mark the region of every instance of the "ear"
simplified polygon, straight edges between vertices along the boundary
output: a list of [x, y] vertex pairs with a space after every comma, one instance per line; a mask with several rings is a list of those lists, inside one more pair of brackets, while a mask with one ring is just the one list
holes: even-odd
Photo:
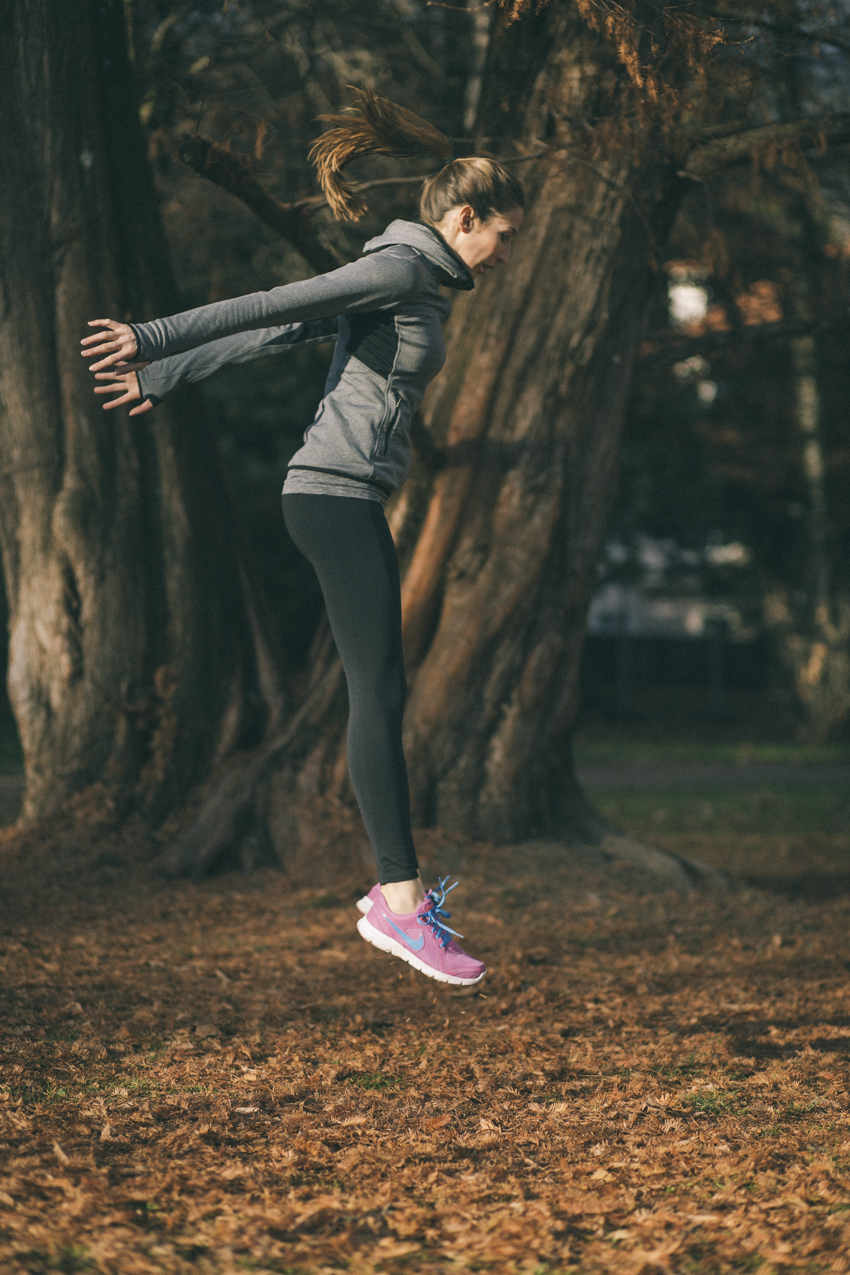
[[458, 220], [458, 224], [463, 231], [468, 233], [472, 230], [475, 219], [475, 210], [469, 205], [465, 205], [460, 208]]

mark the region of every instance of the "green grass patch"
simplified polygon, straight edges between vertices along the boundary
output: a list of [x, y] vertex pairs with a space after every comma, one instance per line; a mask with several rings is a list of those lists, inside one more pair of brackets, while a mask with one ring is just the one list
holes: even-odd
[[60, 1248], [47, 1258], [47, 1263], [44, 1269], [53, 1272], [60, 1272], [64, 1275], [73, 1275], [77, 1272], [90, 1271], [96, 1269], [96, 1264], [89, 1251], [85, 1246], [72, 1243]]
[[834, 785], [794, 787], [792, 780], [779, 789], [739, 790], [719, 782], [717, 788], [707, 789], [702, 783], [698, 791], [678, 790], [590, 790], [591, 799], [605, 817], [631, 834], [649, 839], [714, 834], [721, 830], [725, 834], [800, 837], [841, 831], [847, 825], [848, 807], [846, 796], [837, 791]]
[[712, 1090], [706, 1090], [695, 1093], [684, 1095], [682, 1099], [683, 1106], [689, 1107], [694, 1111], [720, 1116], [731, 1114], [739, 1114], [747, 1110], [747, 1106], [742, 1100], [740, 1093], [734, 1091]]
[[402, 1083], [400, 1077], [379, 1072], [358, 1072], [347, 1074], [340, 1078], [347, 1082], [354, 1084], [365, 1090], [391, 1090], [397, 1088]]
[[816, 744], [795, 739], [773, 718], [753, 722], [750, 711], [739, 721], [713, 721], [697, 715], [680, 712], [675, 718], [666, 710], [661, 697], [649, 700], [645, 719], [621, 722], [587, 719], [579, 723], [574, 742], [576, 764], [634, 763], [699, 762], [745, 766], [763, 763], [781, 763], [792, 765], [847, 763], [847, 747], [840, 742]]

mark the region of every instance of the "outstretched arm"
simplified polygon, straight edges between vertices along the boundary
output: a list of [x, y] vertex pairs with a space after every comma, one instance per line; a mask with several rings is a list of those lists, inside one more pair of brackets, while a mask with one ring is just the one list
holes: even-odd
[[176, 386], [184, 381], [193, 382], [206, 378], [228, 363], [242, 363], [286, 351], [296, 345], [333, 338], [336, 333], [336, 320], [324, 319], [306, 323], [289, 324], [237, 334], [206, 343], [191, 350], [161, 359], [136, 370], [95, 372], [95, 379], [105, 383], [95, 389], [94, 393], [119, 395], [102, 404], [105, 409], [135, 403], [128, 414], [136, 415], [151, 409]]
[[307, 322], [353, 312], [381, 309], [409, 298], [419, 288], [421, 266], [409, 248], [393, 245], [325, 274], [272, 289], [206, 305], [165, 318], [126, 325], [107, 320], [94, 322], [110, 326], [102, 341], [92, 336], [83, 341], [83, 357], [99, 357], [99, 361], [91, 365], [94, 371], [104, 370], [130, 359], [156, 360], [199, 346], [218, 338], [277, 324]]

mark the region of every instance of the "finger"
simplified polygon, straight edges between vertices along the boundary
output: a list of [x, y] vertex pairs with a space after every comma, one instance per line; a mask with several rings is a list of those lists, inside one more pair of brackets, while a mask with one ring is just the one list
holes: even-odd
[[94, 372], [111, 367], [116, 361], [116, 355], [111, 355], [95, 364], [90, 365], [90, 370]]
[[118, 348], [121, 343], [120, 339], [114, 334], [98, 333], [93, 342], [85, 338], [81, 343], [82, 347], [92, 353], [101, 348], [105, 349], [110, 348]]
[[110, 400], [102, 404], [104, 410], [110, 410], [124, 404], [135, 401], [128, 393]]
[[112, 333], [108, 334], [111, 339], [107, 339], [106, 333], [99, 333], [93, 338], [85, 338], [81, 340], [81, 353], [88, 355], [94, 354], [111, 349], [123, 351], [128, 358], [136, 357], [137, 351], [137, 344], [134, 337], [119, 333]]
[[[88, 366], [92, 372], [120, 365], [124, 362], [124, 356], [120, 350], [114, 350], [110, 352], [104, 351], [106, 356], [97, 363], [93, 363]], [[92, 352], [99, 355], [102, 351]]]
[[130, 417], [148, 412], [152, 410], [154, 406], [150, 399], [145, 399], [142, 403], [132, 408], [129, 413]]
[[81, 339], [81, 345], [90, 344], [98, 340], [103, 339], [108, 332], [114, 328], [115, 321], [111, 320], [98, 320], [89, 322], [88, 326], [93, 326], [97, 325], [107, 330], [96, 331]]
[[82, 357], [87, 358], [97, 357], [104, 354], [111, 353], [120, 353], [119, 348], [115, 343], [105, 343], [93, 348], [89, 350], [81, 350]]

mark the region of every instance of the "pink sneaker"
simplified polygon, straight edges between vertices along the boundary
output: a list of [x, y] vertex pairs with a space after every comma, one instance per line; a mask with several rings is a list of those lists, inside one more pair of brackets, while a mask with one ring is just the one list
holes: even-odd
[[423, 902], [415, 912], [408, 914], [396, 914], [389, 909], [378, 886], [371, 891], [372, 905], [356, 924], [362, 938], [384, 951], [399, 957], [424, 974], [440, 981], [456, 985], [469, 985], [479, 982], [487, 971], [484, 964], [465, 953], [451, 936], [463, 937], [446, 925], [444, 919], [451, 915], [441, 907], [447, 895], [458, 883], [445, 888], [448, 877], [443, 877], [435, 888], [429, 889]]

